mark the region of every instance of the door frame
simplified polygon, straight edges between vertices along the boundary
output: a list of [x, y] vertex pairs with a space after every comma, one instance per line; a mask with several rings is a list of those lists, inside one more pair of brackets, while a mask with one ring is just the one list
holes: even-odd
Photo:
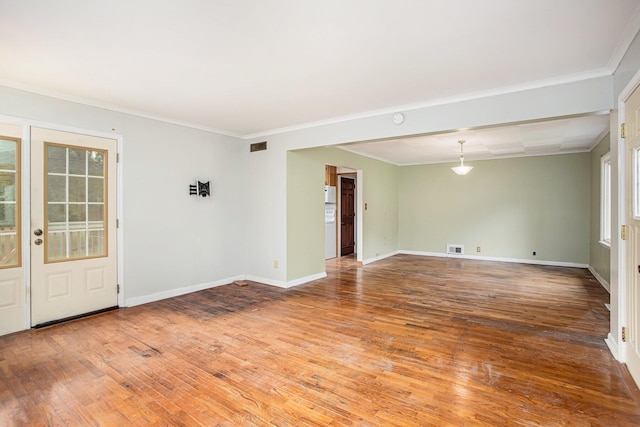
[[626, 142], [620, 133], [621, 126], [625, 123], [626, 109], [626, 101], [640, 85], [640, 70], [638, 70], [620, 93], [618, 97], [618, 108], [616, 126], [611, 128], [612, 140], [616, 142], [611, 144], [611, 159], [616, 162], [614, 172], [612, 176], [612, 196], [618, 199], [612, 201], [612, 217], [611, 231], [612, 235], [611, 256], [611, 296], [610, 333], [605, 341], [615, 358], [622, 363], [626, 362], [627, 345], [622, 339], [622, 327], [627, 326], [630, 319], [626, 305], [627, 297], [629, 293], [627, 277], [627, 253], [626, 244], [621, 235], [621, 226], [626, 223], [626, 189], [627, 169]]
[[122, 172], [123, 160], [123, 136], [112, 129], [113, 133], [58, 124], [3, 115], [0, 115], [0, 122], [14, 125], [22, 126], [21, 164], [22, 176], [21, 198], [22, 202], [21, 219], [22, 267], [24, 271], [24, 305], [23, 330], [31, 329], [31, 256], [30, 252], [31, 226], [31, 203], [30, 198], [31, 176], [31, 128], [35, 127], [59, 131], [82, 134], [116, 140], [117, 161], [116, 166], [116, 216], [118, 223], [116, 230], [116, 243], [117, 283], [121, 286], [117, 296], [118, 306], [123, 308], [125, 304], [125, 290], [123, 261], [124, 251], [124, 235], [123, 176]]
[[[355, 206], [356, 212], [355, 223], [355, 245], [356, 261], [362, 263], [363, 263], [364, 249], [363, 241], [364, 237], [363, 232], [364, 215], [363, 188], [364, 184], [363, 175], [363, 170], [349, 167], [350, 166], [342, 166], [346, 168], [353, 169], [355, 172], [345, 173], [343, 175], [355, 175]], [[336, 218], [338, 218], [341, 213], [341, 204], [338, 196], [341, 192], [341, 182], [338, 178], [337, 182], [336, 195]], [[339, 259], [341, 234], [340, 225], [336, 219], [336, 250], [337, 256]], [[339, 178], [341, 174], [338, 175]]]
[[356, 201], [355, 199], [356, 206], [356, 227], [355, 229], [356, 237], [355, 241], [356, 245], [356, 261], [362, 263], [364, 262], [364, 246], [363, 242], [364, 238], [364, 194], [363, 187], [364, 189], [363, 171], [360, 169], [356, 169]]

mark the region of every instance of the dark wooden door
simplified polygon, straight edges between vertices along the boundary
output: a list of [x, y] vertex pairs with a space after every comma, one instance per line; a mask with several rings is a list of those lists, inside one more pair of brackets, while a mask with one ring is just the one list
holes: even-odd
[[340, 254], [341, 256], [351, 254], [354, 252], [355, 242], [355, 188], [354, 180], [352, 179], [341, 177], [341, 203], [340, 207], [341, 213], [341, 245]]

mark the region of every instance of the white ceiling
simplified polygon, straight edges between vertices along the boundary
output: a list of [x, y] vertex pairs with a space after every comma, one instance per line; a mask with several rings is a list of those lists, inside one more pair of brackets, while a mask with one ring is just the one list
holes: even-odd
[[460, 140], [464, 141], [464, 161], [519, 157], [582, 152], [591, 150], [609, 131], [609, 113], [585, 116], [489, 128], [450, 132], [441, 134], [351, 144], [342, 146], [343, 149], [398, 165], [426, 164], [459, 161], [460, 155]]
[[[411, 108], [486, 94], [612, 74], [639, 27], [638, 0], [237, 0], [121, 0], [97, 1], [74, 0], [0, 0], [0, 84], [241, 137], [261, 136], [281, 130]], [[498, 153], [499, 142], [485, 142], [491, 153]], [[399, 152], [397, 162], [407, 163], [407, 157]], [[395, 145], [419, 145], [412, 140]]]

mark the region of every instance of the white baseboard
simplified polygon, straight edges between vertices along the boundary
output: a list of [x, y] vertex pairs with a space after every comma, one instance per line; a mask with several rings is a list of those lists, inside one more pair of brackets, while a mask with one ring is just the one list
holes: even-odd
[[251, 275], [240, 275], [212, 282], [174, 289], [138, 297], [125, 298], [125, 307], [131, 307], [157, 301], [190, 293], [223, 285], [230, 284], [237, 280], [248, 280], [282, 288], [288, 288], [315, 280], [321, 279], [327, 276], [326, 272], [322, 272], [317, 274], [286, 282], [279, 281]]
[[283, 288], [287, 288], [290, 286], [287, 286], [287, 282], [276, 280], [266, 278], [258, 276], [250, 275], [245, 275], [244, 280], [254, 281], [260, 283], [278, 287]]
[[[423, 251], [405, 250], [401, 250], [397, 252], [400, 254], [413, 255], [421, 256], [440, 257], [447, 257], [447, 255], [448, 254], [444, 253], [429, 252]], [[454, 257], [462, 257], [460, 256], [451, 256]]]
[[401, 250], [396, 253], [403, 254], [425, 256], [457, 258], [475, 260], [494, 261], [498, 262], [519, 263], [538, 265], [559, 266], [564, 267], [589, 268], [588, 264], [540, 260], [520, 259], [496, 257], [492, 257], [472, 255], [457, 255], [442, 253], [427, 252], [421, 251]]
[[281, 281], [278, 281], [261, 277], [249, 275], [246, 276], [246, 280], [248, 280], [282, 288], [290, 288], [296, 286], [315, 280], [321, 279], [327, 277], [326, 271], [312, 275], [285, 282]]
[[370, 258], [366, 260], [363, 260], [363, 265], [366, 265], [371, 263], [377, 261], [396, 255], [400, 253], [399, 251], [395, 251], [386, 254], [375, 256], [377, 257]]
[[605, 340], [604, 340], [613, 355], [615, 359], [621, 362], [625, 362], [622, 360], [622, 356], [619, 352], [619, 348], [616, 340], [614, 336], [613, 336], [610, 332]]
[[608, 282], [601, 276], [597, 273], [597, 271], [590, 266], [588, 268], [589, 270], [600, 284], [604, 287], [603, 288], [609, 292], [609, 294], [611, 293], [610, 286]]
[[308, 276], [290, 281], [287, 282], [287, 287], [291, 287], [300, 285], [312, 281], [321, 279], [327, 277], [326, 271], [318, 274]]
[[240, 275], [220, 280], [170, 290], [147, 295], [138, 297], [125, 298], [125, 307], [131, 307], [165, 299], [190, 293], [223, 285], [232, 283], [237, 280], [245, 280], [245, 275]]

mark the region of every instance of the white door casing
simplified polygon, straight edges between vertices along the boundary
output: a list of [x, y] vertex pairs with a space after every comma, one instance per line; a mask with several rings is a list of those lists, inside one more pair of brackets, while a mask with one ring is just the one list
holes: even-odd
[[626, 209], [626, 288], [627, 302], [626, 311], [627, 315], [626, 330], [625, 360], [628, 368], [636, 383], [640, 385], [640, 89], [636, 88], [625, 103], [626, 156], [626, 199], [625, 203]]
[[117, 140], [34, 127], [31, 131], [31, 301], [31, 325], [35, 326], [58, 320], [117, 306], [116, 207], [116, 162]]

